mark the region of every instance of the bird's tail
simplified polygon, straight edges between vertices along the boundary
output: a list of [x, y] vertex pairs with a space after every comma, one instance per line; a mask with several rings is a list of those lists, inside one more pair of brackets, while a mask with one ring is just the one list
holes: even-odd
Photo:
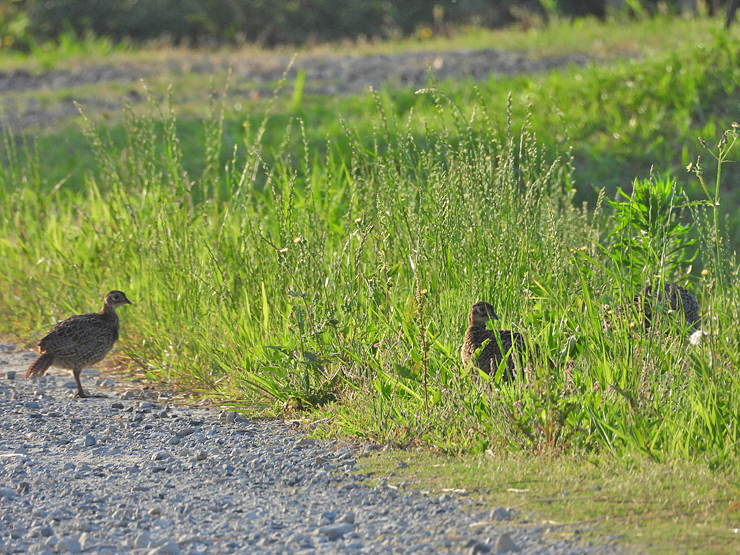
[[29, 367], [25, 375], [25, 378], [40, 377], [44, 375], [49, 368], [54, 362], [54, 356], [49, 354], [41, 354]]

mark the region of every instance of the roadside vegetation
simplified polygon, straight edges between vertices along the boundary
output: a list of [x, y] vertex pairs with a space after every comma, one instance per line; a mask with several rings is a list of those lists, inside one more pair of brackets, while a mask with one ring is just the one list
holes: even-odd
[[[484, 83], [433, 83], [419, 91], [390, 90], [345, 99], [303, 98], [298, 80], [290, 93], [234, 110], [230, 95], [213, 93], [204, 119], [185, 110], [179, 118], [177, 101], [155, 90], [144, 106], [128, 107], [117, 124], [81, 117], [82, 129], [20, 138], [5, 127], [0, 183], [0, 332], [27, 342], [56, 319], [97, 305], [104, 290], [124, 290], [135, 305], [122, 316], [123, 335], [117, 361], [147, 377], [243, 407], [252, 414], [297, 413], [318, 422], [315, 433], [429, 449], [443, 454], [587, 461], [639, 459], [649, 466], [671, 462], [715, 473], [730, 484], [716, 524], [724, 529], [737, 514], [736, 471], [740, 437], [739, 337], [740, 283], [732, 233], [740, 200], [731, 186], [736, 179], [739, 41], [717, 34], [700, 44], [687, 44], [637, 60]], [[493, 303], [503, 327], [527, 333], [553, 362], [538, 361], [513, 385], [462, 367], [458, 353], [471, 304], [480, 299]], [[646, 333], [624, 307], [647, 283], [666, 279], [688, 287], [702, 303], [704, 334], [695, 346], [669, 313]], [[60, 173], [64, 158], [77, 161]]]

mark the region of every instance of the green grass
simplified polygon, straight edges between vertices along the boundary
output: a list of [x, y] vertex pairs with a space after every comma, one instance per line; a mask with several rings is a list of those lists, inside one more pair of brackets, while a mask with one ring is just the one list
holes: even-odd
[[493, 48], [528, 52], [534, 56], [547, 56], [577, 53], [588, 54], [600, 59], [608, 59], [617, 56], [649, 56], [659, 52], [672, 52], [677, 42], [697, 44], [711, 42], [712, 33], [722, 28], [724, 21], [721, 17], [713, 18], [655, 17], [634, 21], [615, 18], [602, 22], [594, 18], [583, 18], [576, 20], [556, 19], [545, 26], [541, 21], [533, 20], [509, 28], [490, 30], [472, 26], [466, 26], [436, 34], [430, 29], [423, 29], [412, 37], [387, 41], [361, 40], [297, 47], [279, 47], [272, 49], [261, 49], [251, 45], [221, 49], [217, 51], [199, 50], [157, 42], [151, 44], [113, 43], [108, 38], [87, 36], [78, 39], [71, 34], [63, 35], [59, 42], [40, 45], [27, 54], [0, 48], [0, 69], [7, 70], [19, 68], [34, 71], [53, 69], [73, 69], [94, 62], [111, 64], [124, 63], [149, 63], [188, 57], [194, 53], [217, 61], [274, 54], [289, 56], [296, 52], [301, 56], [346, 55], [348, 51], [357, 56], [415, 51]]
[[[735, 454], [738, 401], [734, 373], [736, 336], [708, 321], [712, 334], [699, 349], [660, 335], [635, 335], [629, 328], [603, 329], [601, 303], [620, 304], [656, 273], [692, 285], [709, 316], [732, 323], [737, 311], [734, 267], [723, 258], [703, 260], [712, 277], [693, 281], [681, 276], [687, 268], [671, 257], [674, 209], [660, 215], [668, 232], [649, 231], [650, 244], [637, 226], [635, 239], [613, 232], [616, 221], [573, 207], [572, 165], [568, 156], [550, 161], [527, 124], [519, 134], [499, 130], [487, 115], [493, 110], [481, 99], [472, 118], [443, 95], [427, 92], [437, 110], [433, 118], [398, 120], [378, 96], [372, 141], [363, 140], [350, 126], [323, 153], [311, 149], [302, 119], [288, 123], [281, 143], [267, 148], [263, 126], [247, 134], [227, 164], [221, 163], [222, 115], [217, 109], [205, 125], [201, 169], [196, 175], [186, 168], [173, 113], [160, 107], [161, 119], [127, 113], [125, 145], [118, 147], [90, 125], [86, 133], [99, 171], [86, 177], [85, 189], [49, 189], [42, 184], [41, 157], [27, 153], [24, 166], [9, 136], [5, 142], [10, 161], [3, 173], [2, 303], [7, 331], [46, 327], [54, 317], [90, 303], [101, 287], [122, 289], [139, 303], [126, 317], [125, 353], [150, 376], [230, 397], [326, 406], [345, 430], [379, 440], [419, 441], [446, 451], [567, 451], [574, 449], [636, 450], [654, 457], [703, 458], [718, 467]], [[491, 299], [506, 325], [528, 332], [561, 367], [553, 375], [546, 366], [533, 368], [527, 383], [494, 389], [459, 366], [458, 349], [470, 303], [477, 299]], [[714, 197], [692, 208], [704, 253], [716, 251]], [[646, 246], [641, 258], [623, 250], [632, 240]], [[558, 355], [569, 340], [578, 346], [572, 354]], [[681, 190], [666, 180], [666, 193], [680, 196]]]
[[430, 453], [396, 451], [361, 459], [358, 470], [366, 475], [371, 483], [387, 476], [390, 486], [405, 482], [408, 486], [438, 494], [451, 490], [465, 490], [471, 499], [481, 501], [492, 507], [512, 507], [517, 513], [512, 522], [538, 526], [552, 538], [601, 542], [607, 537], [616, 537], [628, 553], [656, 553], [728, 554], [737, 552], [737, 532], [740, 521], [740, 497], [738, 493], [736, 472], [718, 473], [709, 471], [704, 466], [677, 461], [659, 464], [638, 457], [620, 461], [582, 456], [552, 457], [511, 457], [472, 456], [459, 458]]
[[[316, 435], [352, 437], [455, 455], [487, 455], [495, 460], [533, 461], [519, 472], [542, 476], [540, 461], [559, 461], [559, 478], [536, 495], [551, 498], [570, 484], [573, 467], [585, 459], [617, 475], [611, 487], [640, 494], [637, 511], [622, 513], [623, 497], [615, 508], [592, 498], [587, 504], [623, 525], [665, 520], [672, 503], [684, 508], [656, 541], [698, 519], [687, 492], [666, 494], [660, 473], [672, 468], [691, 481], [713, 476], [699, 494], [730, 512], [705, 517], [711, 530], [721, 530], [720, 553], [735, 511], [740, 395], [737, 321], [740, 316], [740, 276], [731, 248], [738, 201], [730, 185], [737, 179], [736, 154], [737, 40], [719, 35], [705, 45], [683, 44], [644, 59], [478, 84], [448, 82], [421, 92], [385, 88], [375, 94], [327, 99], [292, 93], [269, 101], [246, 101], [223, 95], [220, 105], [204, 89], [167, 97], [165, 76], [152, 82], [152, 99], [125, 110], [22, 140], [6, 130], [0, 151], [0, 332], [28, 344], [58, 318], [95, 307], [108, 289], [123, 289], [135, 304], [124, 312], [118, 360], [147, 377], [267, 414], [306, 408], [320, 423]], [[503, 327], [527, 333], [554, 363], [536, 361], [517, 384], [504, 384], [461, 367], [459, 350], [470, 305], [479, 298], [493, 302]], [[699, 346], [690, 345], [667, 313], [658, 332], [643, 332], [620, 307], [657, 275], [690, 287], [702, 304], [707, 335]], [[583, 520], [580, 507], [558, 502], [572, 520]], [[702, 529], [685, 537], [700, 547]], [[634, 459], [640, 472], [619, 474]], [[705, 150], [693, 141], [698, 134], [710, 142]], [[451, 480], [472, 481], [463, 471]], [[658, 508], [647, 502], [660, 493]]]
[[[107, 114], [98, 112], [24, 139], [5, 131], [0, 156], [0, 333], [29, 345], [58, 318], [95, 307], [108, 289], [123, 289], [135, 304], [122, 313], [123, 331], [116, 361], [148, 377], [265, 415], [306, 408], [318, 436], [361, 438], [435, 453], [397, 455], [412, 464], [407, 476], [426, 487], [463, 487], [485, 493], [488, 501], [520, 508], [598, 536], [618, 532], [640, 549], [732, 552], [736, 514], [740, 397], [737, 320], [740, 316], [740, 278], [732, 246], [737, 244], [736, 152], [739, 41], [719, 35], [691, 44], [704, 23], [697, 23], [669, 53], [658, 47], [641, 59], [482, 83], [446, 82], [422, 92], [384, 88], [376, 94], [331, 98], [291, 92], [268, 101], [221, 95], [221, 104], [191, 76], [167, 91], [168, 75], [151, 80], [149, 101]], [[458, 354], [470, 305], [479, 298], [493, 302], [503, 327], [525, 332], [555, 364], [539, 361], [529, 367], [527, 379], [508, 385], [462, 368]], [[664, 333], [642, 333], [619, 309], [656, 274], [689, 287], [701, 302], [708, 335], [699, 347], [690, 345], [669, 314], [662, 314]], [[606, 41], [633, 36], [646, 45], [652, 22], [598, 28]], [[93, 98], [93, 88], [16, 95], [17, 102]], [[389, 473], [388, 458], [364, 463], [371, 472]], [[118, 100], [128, 89], [116, 83], [100, 94]], [[680, 31], [683, 19], [664, 23]]]
[[[513, 94], [513, 124], [516, 132], [527, 119], [551, 154], [569, 149], [575, 161], [576, 204], [588, 201], [593, 205], [602, 187], [611, 198], [618, 187], [627, 187], [634, 178], [647, 178], [652, 169], [673, 176], [692, 199], [704, 198], [696, 177], [684, 170], [700, 156], [706, 173], [713, 174], [717, 166], [696, 138], [701, 137], [716, 146], [723, 132], [740, 118], [736, 101], [740, 79], [737, 67], [738, 39], [717, 31], [717, 20], [658, 19], [631, 24], [579, 23], [616, 48], [617, 38], [645, 45], [642, 59], [614, 62], [514, 78], [495, 78], [477, 85], [462, 79], [436, 85], [469, 113], [479, 93], [493, 109], [487, 114], [498, 131], [505, 127], [507, 95]], [[278, 100], [274, 115], [267, 123], [265, 142], [269, 145], [279, 144], [290, 117], [304, 120], [309, 146], [323, 157], [328, 137], [341, 137], [343, 127], [337, 114], [362, 137], [373, 135], [374, 100], [367, 94], [333, 97], [304, 94], [293, 99], [290, 82], [285, 97]], [[203, 170], [201, 120], [206, 117], [210, 90], [202, 76], [165, 74], [150, 78], [148, 88], [163, 103], [171, 82], [185, 167], [192, 173]], [[95, 121], [105, 124], [120, 148], [124, 134], [120, 97], [128, 93], [146, 94], [139, 85], [111, 83], [100, 86], [82, 86], [64, 90], [14, 93], [8, 96], [22, 106], [29, 102], [52, 108], [76, 99]], [[38, 144], [47, 162], [44, 177], [49, 188], [65, 178], [68, 187], [83, 188], [82, 175], [96, 167], [77, 122], [64, 119], [52, 128], [38, 132]], [[223, 164], [228, 163], [233, 145], [246, 140], [247, 130], [259, 127], [266, 100], [251, 100], [249, 83], [235, 83], [225, 106]], [[403, 121], [413, 112], [410, 131], [420, 137], [425, 131], [423, 121], [434, 121], [435, 107], [427, 95], [416, 95], [414, 90], [384, 88], [380, 93], [387, 111]], [[725, 230], [732, 245], [740, 244], [737, 207], [740, 203], [734, 183], [740, 176], [737, 164], [728, 164], [724, 170], [722, 216], [731, 218]], [[560, 22], [543, 31], [555, 49], [576, 50], [571, 37], [580, 35]], [[492, 33], [496, 37], [518, 37], [527, 41], [528, 34], [509, 30]], [[132, 106], [137, 115], [147, 114], [148, 104], [143, 101]], [[226, 74], [214, 75], [216, 87], [221, 88]], [[294, 134], [288, 149], [300, 147], [298, 137]], [[95, 107], [104, 99], [106, 109]]]

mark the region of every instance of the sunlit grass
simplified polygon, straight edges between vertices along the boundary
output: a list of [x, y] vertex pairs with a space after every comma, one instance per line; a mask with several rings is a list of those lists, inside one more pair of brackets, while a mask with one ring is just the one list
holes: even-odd
[[110, 39], [87, 36], [77, 39], [72, 34], [63, 35], [58, 43], [37, 46], [28, 54], [0, 48], [0, 69], [22, 68], [26, 70], [73, 69], [96, 61], [109, 64], [127, 63], [142, 64], [175, 60], [195, 56], [229, 65], [227, 59], [270, 55], [291, 56], [297, 52], [299, 56], [366, 55], [422, 51], [470, 49], [499, 49], [525, 51], [536, 57], [573, 54], [586, 54], [602, 60], [618, 56], [647, 56], [660, 52], [669, 52], [675, 49], [677, 41], [696, 44], [712, 42], [714, 33], [721, 30], [724, 24], [723, 17], [672, 17], [658, 16], [638, 20], [614, 17], [604, 22], [595, 18], [555, 19], [548, 24], [536, 19], [503, 29], [486, 29], [474, 26], [449, 27], [443, 33], [424, 28], [411, 37], [393, 40], [370, 40], [363, 38], [355, 41], [301, 46], [283, 46], [267, 49], [252, 45], [224, 46], [217, 51], [176, 46], [163, 41], [154, 41], [148, 44], [135, 44], [125, 41], [115, 45]]
[[[646, 179], [652, 170], [672, 175], [693, 200], [704, 195], [695, 178], [684, 169], [701, 155], [707, 173], [717, 171], [712, 159], [707, 156], [696, 137], [716, 145], [725, 129], [740, 118], [735, 101], [740, 88], [737, 66], [738, 40], [721, 32], [701, 41], [688, 40], [689, 34], [670, 37], [675, 43], [671, 51], [657, 50], [641, 59], [567, 68], [542, 74], [505, 78], [495, 76], [481, 83], [458, 79], [436, 84], [467, 112], [471, 114], [478, 94], [487, 100], [491, 125], [499, 131], [507, 124], [505, 106], [509, 94], [513, 94], [513, 122], [515, 133], [527, 119], [552, 157], [568, 148], [575, 162], [576, 203], [594, 202], [602, 186], [611, 197], [618, 187], [627, 187], [634, 178]], [[373, 135], [375, 104], [369, 95], [328, 96], [311, 93], [312, 82], [303, 83], [303, 93], [296, 97], [292, 92], [298, 81], [290, 77], [267, 125], [263, 139], [266, 145], [280, 145], [285, 139], [284, 130], [291, 118], [303, 119], [310, 150], [324, 155], [328, 136], [341, 151], [337, 155], [345, 158], [350, 155], [342, 127], [342, 121], [363, 138]], [[8, 98], [22, 108], [28, 105], [73, 114], [71, 100], [78, 101], [93, 120], [107, 127], [119, 148], [124, 138], [122, 96], [131, 98], [131, 110], [140, 116], [147, 113], [146, 92], [140, 83], [111, 82], [104, 85], [83, 85], [69, 89], [8, 94]], [[209, 103], [209, 80], [194, 74], [152, 76], [146, 87], [162, 103], [171, 82], [184, 166], [190, 173], [203, 170], [201, 123]], [[52, 125], [31, 128], [47, 162], [43, 176], [49, 189], [62, 180], [72, 189], [84, 188], [84, 175], [95, 167], [77, 121], [66, 115]], [[259, 87], [235, 79], [224, 103], [224, 147], [220, 164], [228, 164], [233, 145], [248, 141], [248, 134], [259, 126], [269, 95], [251, 94]], [[416, 95], [414, 89], [384, 87], [378, 92], [389, 113], [404, 121], [412, 112], [408, 130], [417, 136], [425, 134], [425, 121], [435, 123], [435, 108], [428, 96]], [[740, 198], [732, 185], [740, 174], [737, 164], [727, 164], [723, 172], [721, 218], [731, 218], [726, 230], [733, 245], [740, 243], [740, 220], [734, 207], [740, 204]], [[625, 36], [636, 35], [653, 20], [620, 27]], [[293, 133], [284, 148], [293, 150], [299, 147], [298, 134]], [[226, 74], [217, 74], [213, 80], [220, 88]], [[270, 164], [273, 147], [262, 153]], [[680, 24], [678, 18], [665, 25]]]
[[[172, 106], [151, 100], [150, 114], [126, 113], [124, 134], [114, 139], [87, 120], [84, 129], [96, 167], [81, 188], [44, 184], [43, 154], [5, 135], [2, 181], [0, 306], [3, 314], [2, 331], [25, 339], [76, 307], [93, 306], [102, 291], [117, 287], [137, 302], [124, 317], [123, 353], [150, 378], [194, 388], [212, 396], [297, 408], [314, 407], [328, 415], [326, 431], [406, 444], [418, 443], [448, 452], [635, 452], [660, 460], [673, 456], [721, 467], [736, 455], [740, 393], [734, 372], [737, 362], [738, 273], [717, 232], [712, 193], [690, 212], [703, 253], [718, 252], [723, 260], [706, 259], [707, 276], [687, 277], [687, 263], [659, 254], [676, 239], [673, 208], [660, 213], [661, 227], [636, 272], [625, 273], [626, 259], [612, 233], [618, 224], [600, 202], [594, 211], [575, 207], [574, 165], [566, 150], [546, 150], [529, 123], [517, 121], [513, 104], [491, 104], [481, 96], [462, 107], [445, 94], [433, 89], [419, 92], [433, 107], [421, 116], [399, 116], [391, 97], [371, 94], [370, 135], [364, 135], [348, 122], [324, 149], [312, 146], [304, 119], [287, 119], [279, 140], [267, 137], [269, 115], [247, 129], [233, 148], [223, 152], [223, 108], [213, 102], [201, 133], [200, 165], [188, 167]], [[492, 301], [505, 326], [527, 333], [555, 363], [554, 371], [543, 360], [528, 369], [528, 378], [508, 387], [474, 375], [460, 365], [458, 351], [470, 305], [480, 298]], [[607, 306], [619, 307], [657, 274], [691, 287], [703, 303], [708, 335], [698, 348], [687, 343], [684, 329], [672, 334], [639, 332], [616, 318], [607, 326]], [[681, 196], [680, 185], [657, 180], [645, 187], [667, 187]], [[512, 124], [502, 130], [491, 115], [501, 111]]]
[[[453, 457], [428, 452], [396, 451], [360, 458], [359, 471], [367, 475], [371, 484], [383, 479], [395, 487], [402, 482], [433, 495], [452, 490], [464, 490], [471, 499], [484, 501], [488, 507], [505, 507], [512, 510], [514, 523], [537, 524], [549, 537], [574, 541], [593, 541], [598, 545], [615, 537], [626, 553], [669, 553], [731, 554], [737, 552], [737, 531], [740, 520], [740, 497], [738, 493], [736, 468], [731, 467], [721, 473], [709, 471], [704, 465], [675, 461], [660, 464], [638, 456], [617, 460], [607, 457], [579, 456], [545, 457], [483, 455], [479, 456]], [[484, 520], [479, 526], [490, 524]]]

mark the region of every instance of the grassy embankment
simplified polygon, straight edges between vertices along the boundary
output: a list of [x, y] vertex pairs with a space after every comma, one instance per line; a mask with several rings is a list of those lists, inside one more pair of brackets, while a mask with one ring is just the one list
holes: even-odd
[[[483, 454], [477, 476], [495, 492], [501, 476], [534, 473], [542, 496], [568, 488], [568, 470], [579, 461], [611, 472], [623, 469], [625, 482], [595, 478], [602, 497], [620, 499], [656, 474], [682, 477], [680, 495], [672, 485], [661, 506], [636, 495], [634, 514], [660, 542], [701, 518], [707, 523], [717, 551], [732, 547], [730, 531], [738, 516], [736, 478], [740, 384], [737, 380], [739, 279], [717, 203], [733, 199], [704, 152], [704, 181], [640, 180], [639, 193], [613, 207], [601, 200], [586, 210], [573, 201], [583, 183], [614, 184], [614, 175], [644, 178], [651, 158], [658, 168], [672, 172], [696, 159], [691, 137], [701, 133], [715, 155], [726, 156], [736, 137], [719, 138], [737, 116], [738, 42], [708, 37], [705, 45], [685, 44], [639, 61], [481, 84], [477, 92], [467, 83], [437, 84], [444, 93], [383, 90], [380, 95], [323, 102], [295, 95], [274, 105], [278, 115], [238, 127], [245, 114], [215, 110], [196, 135], [191, 121], [177, 122], [167, 108], [127, 114], [125, 123], [102, 132], [86, 124], [94, 171], [55, 175], [60, 150], [44, 149], [64, 136], [43, 137], [25, 152], [6, 137], [0, 183], [0, 331], [26, 340], [59, 317], [95, 303], [105, 288], [122, 288], [137, 304], [125, 314], [121, 352], [148, 376], [256, 407], [317, 405], [317, 417], [329, 417], [320, 432], [430, 447], [447, 454]], [[526, 380], [510, 386], [472, 374], [460, 365], [458, 351], [469, 305], [478, 298], [492, 301], [506, 327], [527, 332], [558, 365], [535, 364]], [[680, 329], [669, 335], [639, 333], [603, 307], [620, 305], [655, 274], [688, 285], [702, 302], [708, 334], [700, 346], [688, 346]], [[585, 506], [602, 531], [615, 508], [590, 497]], [[581, 518], [579, 503], [560, 501], [543, 512]], [[660, 528], [666, 506], [674, 507], [673, 529]], [[428, 459], [414, 457], [412, 468], [430, 467]], [[511, 89], [514, 98], [508, 116], [505, 98]], [[446, 482], [473, 478], [456, 472]], [[505, 461], [513, 454], [524, 471]], [[722, 176], [738, 175], [727, 163]]]

